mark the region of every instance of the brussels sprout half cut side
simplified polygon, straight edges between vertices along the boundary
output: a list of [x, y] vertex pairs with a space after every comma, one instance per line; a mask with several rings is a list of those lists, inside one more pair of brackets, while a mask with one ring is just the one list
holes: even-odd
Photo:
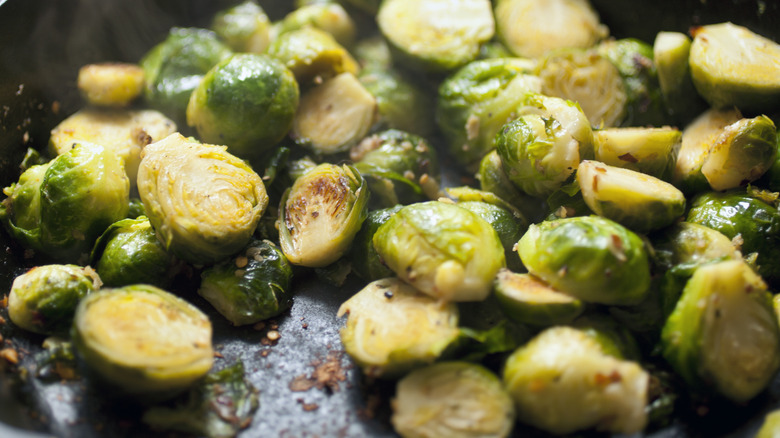
[[624, 168], [644, 173], [668, 182], [671, 181], [678, 154], [682, 143], [682, 133], [678, 129], [670, 127], [628, 127], [624, 128], [611, 128], [594, 131], [595, 144], [594, 155], [596, 160], [608, 165]]
[[100, 277], [92, 268], [73, 265], [42, 265], [32, 269], [14, 279], [8, 298], [8, 314], [12, 322], [23, 329], [40, 334], [66, 334], [70, 328], [79, 301], [90, 293], [98, 290], [102, 285]]
[[521, 274], [502, 269], [495, 278], [493, 291], [502, 309], [509, 317], [517, 322], [543, 327], [569, 323], [579, 316], [585, 309], [583, 302], [575, 297], [563, 293], [554, 289], [539, 279], [529, 274]]
[[345, 326], [340, 331], [341, 340], [347, 353], [362, 369], [366, 375], [374, 377], [396, 377], [414, 368], [434, 362], [459, 335], [457, 306], [453, 303], [445, 303], [420, 292], [413, 287], [397, 278], [388, 278], [372, 282], [340, 306], [337, 317], [347, 315]]
[[304, 88], [309, 82], [318, 77], [323, 79], [343, 73], [349, 73], [356, 75], [359, 71], [359, 65], [352, 55], [327, 32], [310, 26], [282, 33], [271, 44], [265, 53], [279, 60], [294, 73], [296, 80]]
[[82, 300], [77, 308], [71, 335], [80, 357], [100, 377], [126, 394], [146, 401], [167, 398], [185, 389], [208, 372], [213, 362], [212, 335], [211, 323], [206, 315], [186, 301], [160, 289], [149, 285], [133, 285], [118, 289], [105, 289], [91, 294]]
[[669, 115], [678, 123], [686, 123], [704, 111], [707, 105], [697, 92], [695, 88], [690, 74], [689, 57], [691, 45], [691, 40], [686, 34], [679, 32], [668, 32], [662, 31], [657, 34], [653, 46], [653, 52], [659, 84]]
[[347, 252], [367, 215], [367, 204], [369, 197], [369, 190], [363, 177], [354, 167], [345, 164], [340, 166], [327, 163], [323, 163], [303, 174], [284, 195], [280, 204], [279, 230], [281, 247], [285, 255], [292, 264], [310, 267], [324, 267], [334, 262]]
[[398, 382], [395, 397], [392, 402], [393, 414], [391, 420], [396, 431], [403, 437], [411, 437], [496, 438], [509, 437], [514, 425], [515, 412], [512, 400], [498, 377], [489, 370], [480, 365], [467, 362], [442, 362], [412, 371]]
[[667, 320], [662, 332], [663, 356], [691, 387], [702, 392], [715, 393], [735, 402], [744, 403], [753, 398], [767, 386], [780, 367], [780, 330], [770, 295], [763, 280], [742, 260], [730, 260], [699, 267], [688, 282], [675, 309]]

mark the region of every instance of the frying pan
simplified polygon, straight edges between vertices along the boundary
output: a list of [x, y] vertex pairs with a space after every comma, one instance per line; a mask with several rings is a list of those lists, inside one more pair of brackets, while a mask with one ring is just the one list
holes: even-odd
[[[76, 71], [82, 64], [104, 61], [136, 62], [150, 47], [163, 39], [171, 26], [207, 26], [213, 13], [236, 2], [225, 0], [0, 0], [0, 188], [18, 179], [19, 165], [27, 147], [45, 148], [50, 128], [83, 105], [75, 88]], [[233, 327], [184, 285], [182, 294], [211, 315], [214, 326], [214, 342], [223, 357], [216, 360], [217, 368], [242, 360], [252, 383], [260, 390], [260, 407], [251, 425], [241, 436], [298, 437], [361, 436], [396, 437], [389, 422], [389, 402], [394, 391], [392, 382], [368, 382], [343, 352], [337, 335], [341, 323], [335, 317], [338, 306], [362, 286], [354, 280], [340, 287], [329, 286], [312, 277], [296, 278], [296, 297], [292, 310], [275, 320], [282, 338], [274, 345], [263, 345], [264, 330]], [[20, 382], [19, 374], [0, 371], [0, 437], [18, 438], [50, 436], [96, 437], [101, 436], [172, 436], [152, 432], [139, 422], [140, 408], [101, 395], [100, 388], [77, 381], [44, 383], [32, 378]], [[778, 2], [761, 0], [659, 0], [649, 1], [591, 0], [615, 37], [633, 36], [651, 42], [658, 30], [686, 31], [692, 26], [731, 20], [770, 38], [780, 38], [780, 6]], [[689, 408], [668, 427], [645, 434], [654, 437], [752, 437], [769, 409], [780, 408], [780, 378], [766, 392], [746, 406], [710, 406], [708, 412]], [[25, 259], [24, 250], [13, 243], [5, 232], [0, 230], [0, 296], [9, 292], [12, 279], [37, 261]], [[17, 330], [11, 323], [0, 325], [0, 335], [22, 353], [21, 366], [28, 366], [44, 338]], [[297, 376], [311, 376], [317, 365], [327, 361], [339, 365], [339, 373], [327, 387], [295, 393], [289, 384]], [[293, 6], [291, 0], [267, 0], [260, 2], [273, 19], [278, 19]], [[516, 435], [546, 436], [538, 432], [517, 427]]]

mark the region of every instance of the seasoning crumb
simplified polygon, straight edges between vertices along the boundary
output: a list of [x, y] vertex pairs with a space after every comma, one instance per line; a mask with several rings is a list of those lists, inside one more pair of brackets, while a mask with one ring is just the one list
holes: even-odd
[[216, 351], [215, 351], [213, 355], [218, 358], [222, 358], [224, 357], [220, 352]]
[[266, 336], [270, 341], [274, 342], [278, 341], [281, 337], [280, 333], [278, 331], [274, 330], [270, 330], [267, 334]]
[[303, 323], [302, 326], [303, 329], [308, 329], [308, 323]]
[[270, 354], [270, 350], [262, 350], [260, 353], [260, 354], [262, 357], [266, 357]]
[[235, 263], [236, 267], [241, 268], [243, 268], [247, 266], [248, 262], [248, 258], [244, 256], [240, 256], [235, 259]]
[[61, 106], [60, 102], [58, 101], [54, 101], [51, 105], [51, 109], [52, 111], [55, 115], [59, 113]]
[[317, 410], [320, 406], [316, 403], [307, 403], [302, 399], [298, 398], [300, 399], [295, 400], [302, 405], [304, 411], [310, 412], [311, 411]]
[[3, 295], [2, 299], [0, 299], [0, 308], [6, 308], [8, 305], [8, 295]]
[[11, 364], [17, 365], [19, 361], [19, 357], [17, 351], [11, 348], [6, 348], [1, 350], [0, 351], [0, 358]]
[[253, 329], [256, 330], [263, 330], [266, 326], [265, 322], [261, 321], [253, 325]]

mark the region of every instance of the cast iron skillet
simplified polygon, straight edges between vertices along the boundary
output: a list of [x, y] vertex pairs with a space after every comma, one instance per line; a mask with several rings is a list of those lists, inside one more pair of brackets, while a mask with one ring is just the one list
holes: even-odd
[[[50, 128], [83, 105], [74, 89], [77, 68], [89, 62], [112, 61], [136, 62], [148, 48], [162, 40], [171, 26], [206, 26], [214, 12], [234, 3], [228, 0], [0, 0], [0, 188], [18, 179], [18, 165], [27, 147], [44, 149]], [[260, 389], [260, 408], [248, 430], [242, 436], [360, 436], [395, 437], [389, 422], [389, 400], [394, 392], [392, 383], [367, 382], [343, 353], [338, 337], [339, 322], [335, 317], [337, 306], [361, 286], [353, 281], [340, 288], [323, 285], [314, 278], [297, 278], [296, 299], [291, 311], [276, 320], [282, 337], [275, 346], [263, 346], [264, 331], [232, 327], [193, 293], [186, 297], [211, 314], [215, 330], [215, 342], [223, 357], [216, 360], [217, 368], [243, 360], [250, 380]], [[138, 420], [139, 408], [113, 399], [97, 386], [74, 382], [44, 384], [32, 378], [21, 384], [17, 373], [0, 373], [0, 437], [21, 437], [51, 435], [80, 437], [153, 435]], [[652, 42], [658, 30], [686, 31], [692, 26], [729, 20], [749, 27], [770, 38], [780, 38], [780, 7], [776, 2], [760, 0], [678, 0], [660, 1], [591, 0], [616, 37], [633, 36]], [[711, 406], [708, 412], [693, 409], [668, 427], [647, 434], [654, 437], [732, 437], [753, 436], [767, 411], [780, 406], [780, 378], [762, 395], [745, 407]], [[0, 296], [7, 293], [13, 278], [37, 261], [24, 258], [24, 251], [12, 242], [4, 231], [0, 231]], [[311, 376], [316, 366], [327, 361], [340, 365], [343, 381], [336, 375], [329, 387], [301, 392], [290, 391], [289, 383], [297, 376]], [[0, 326], [4, 342], [22, 352], [22, 366], [28, 366], [44, 338], [21, 332], [8, 323]], [[292, 0], [267, 0], [260, 2], [273, 18], [279, 18], [292, 5]], [[545, 436], [535, 431], [518, 428], [518, 436]]]

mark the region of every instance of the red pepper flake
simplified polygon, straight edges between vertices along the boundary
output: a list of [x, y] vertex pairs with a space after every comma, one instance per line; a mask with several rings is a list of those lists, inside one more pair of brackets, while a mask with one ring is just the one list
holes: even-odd
[[620, 160], [632, 163], [637, 163], [638, 161], [639, 160], [630, 153], [626, 153], [619, 156], [618, 157]]

